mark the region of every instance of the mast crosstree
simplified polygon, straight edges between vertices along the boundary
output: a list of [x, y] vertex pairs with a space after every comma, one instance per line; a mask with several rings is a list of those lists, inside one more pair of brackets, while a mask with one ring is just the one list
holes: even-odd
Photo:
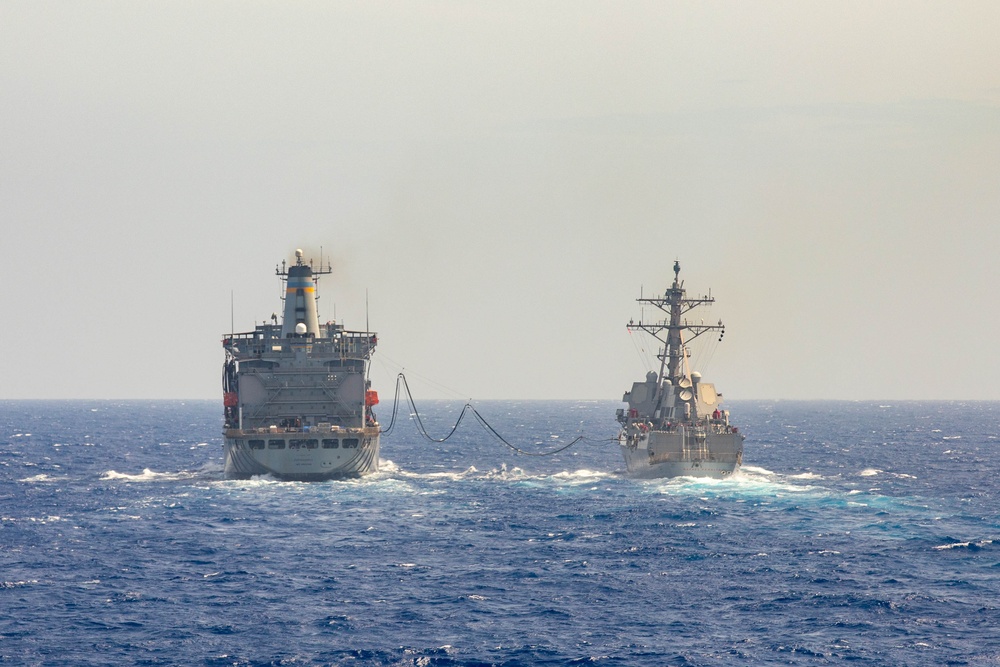
[[644, 331], [658, 340], [663, 346], [658, 352], [657, 357], [661, 362], [659, 376], [657, 400], [662, 393], [663, 381], [668, 380], [673, 386], [681, 386], [691, 381], [685, 363], [690, 356], [690, 351], [685, 342], [684, 332], [691, 332], [687, 337], [688, 343], [708, 332], [719, 331], [721, 340], [726, 328], [721, 319], [715, 325], [700, 323], [690, 323], [682, 317], [699, 306], [710, 305], [716, 301], [711, 294], [694, 298], [687, 298], [683, 281], [679, 280], [680, 264], [676, 260], [673, 268], [675, 275], [674, 283], [665, 292], [663, 296], [648, 298], [639, 297], [636, 301], [654, 306], [667, 315], [667, 319], [652, 323], [638, 322], [630, 322], [627, 326], [630, 331]]

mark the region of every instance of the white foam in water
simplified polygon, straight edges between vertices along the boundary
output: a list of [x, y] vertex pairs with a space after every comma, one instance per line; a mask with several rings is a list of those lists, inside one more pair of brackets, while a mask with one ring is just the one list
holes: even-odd
[[588, 483], [612, 476], [608, 473], [600, 472], [587, 469], [581, 469], [574, 471], [565, 471], [553, 474], [551, 478], [559, 480], [566, 480], [575, 483]]
[[394, 465], [390, 469], [380, 470], [380, 474], [384, 472], [388, 474], [395, 474], [406, 478], [417, 479], [458, 481], [479, 476], [478, 469], [472, 466], [463, 471], [456, 472], [452, 471], [445, 471], [426, 473], [416, 473], [404, 470]]
[[[819, 492], [825, 494], [828, 490], [817, 486], [792, 483], [792, 477], [785, 477], [764, 468], [748, 466], [742, 468], [732, 475], [721, 479], [706, 477], [680, 477], [668, 479], [648, 480], [659, 493], [669, 494], [678, 493], [699, 495], [707, 491], [726, 494], [762, 496], [780, 496], [788, 494], [814, 493]], [[807, 473], [805, 479], [820, 478]]]
[[190, 479], [197, 474], [187, 471], [167, 473], [159, 473], [147, 468], [139, 474], [120, 473], [114, 470], [107, 471], [100, 479], [104, 481], [112, 481], [117, 480], [133, 482], [170, 481]]
[[225, 480], [224, 484], [239, 487], [264, 487], [272, 485], [285, 484], [293, 484], [290, 482], [283, 482], [269, 474], [255, 475], [249, 479], [239, 480]]
[[38, 517], [28, 517], [18, 518], [6, 516], [0, 516], [0, 520], [7, 522], [14, 523], [18, 522], [44, 524], [59, 522], [63, 520], [62, 517], [55, 515], [48, 515], [50, 516]]
[[736, 474], [751, 474], [772, 475], [777, 474], [767, 469], [761, 467], [753, 466], [742, 466]]
[[379, 459], [379, 472], [396, 472], [400, 470], [400, 469], [393, 461], [386, 459]]
[[59, 481], [66, 478], [55, 478], [43, 473], [29, 477], [19, 480], [20, 482], [29, 483], [47, 483], [52, 482]]
[[864, 477], [875, 476], [884, 471], [878, 469], [872, 468], [867, 468], [858, 473], [859, 475]]
[[983, 540], [976, 542], [960, 542], [932, 547], [936, 550], [946, 550], [958, 548], [969, 548], [974, 546], [980, 548], [985, 547], [993, 543], [993, 540]]
[[461, 471], [413, 472], [401, 469], [390, 461], [382, 461], [380, 465], [380, 472], [365, 479], [389, 476], [417, 480], [440, 481], [449, 481], [456, 482], [474, 480], [533, 482], [553, 481], [562, 484], [568, 483], [574, 485], [590, 483], [603, 479], [617, 477], [617, 474], [588, 469], [566, 470], [551, 474], [530, 474], [520, 467], [508, 468], [506, 464], [483, 472], [473, 466]]
[[198, 472], [208, 474], [224, 473], [224, 464], [218, 460], [214, 462], [209, 462], [205, 463], [202, 467], [198, 469]]

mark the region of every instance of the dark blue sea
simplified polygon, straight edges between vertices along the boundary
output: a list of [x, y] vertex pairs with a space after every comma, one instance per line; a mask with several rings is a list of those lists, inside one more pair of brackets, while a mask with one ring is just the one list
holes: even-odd
[[[1000, 495], [997, 490], [1000, 402], [730, 402], [731, 418], [747, 435], [742, 473], [729, 480], [636, 481], [624, 476], [617, 445], [599, 441], [614, 435], [616, 402], [478, 402], [479, 412], [517, 446], [536, 451], [552, 449], [583, 433], [592, 438], [550, 458], [517, 455], [470, 420], [446, 443], [426, 442], [406, 418], [382, 442], [382, 472], [361, 480], [317, 483], [222, 479], [221, 402], [0, 401], [0, 662], [17, 665], [576, 665], [1000, 665]], [[418, 402], [431, 433], [447, 433], [462, 403]]]

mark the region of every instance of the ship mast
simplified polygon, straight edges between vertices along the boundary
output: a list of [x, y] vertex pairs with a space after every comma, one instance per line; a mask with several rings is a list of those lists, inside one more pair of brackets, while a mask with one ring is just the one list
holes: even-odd
[[651, 304], [668, 315], [668, 319], [651, 323], [629, 323], [628, 330], [641, 330], [651, 335], [664, 345], [656, 357], [661, 361], [654, 403], [658, 406], [663, 392], [664, 380], [668, 380], [677, 387], [683, 378], [687, 378], [686, 361], [689, 354], [682, 334], [685, 330], [691, 333], [687, 338], [688, 342], [709, 331], [719, 331], [720, 335], [725, 331], [721, 319], [717, 325], [691, 324], [682, 316], [697, 307], [714, 303], [714, 298], [709, 295], [695, 298], [686, 298], [683, 282], [679, 280], [680, 266], [676, 260], [673, 268], [675, 275], [674, 282], [661, 297], [644, 298], [640, 297], [637, 302]]

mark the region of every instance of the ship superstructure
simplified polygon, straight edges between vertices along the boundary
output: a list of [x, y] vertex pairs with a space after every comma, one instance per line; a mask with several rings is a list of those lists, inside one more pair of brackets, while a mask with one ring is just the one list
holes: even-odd
[[267, 474], [283, 480], [314, 481], [364, 475], [378, 470], [380, 429], [372, 408], [379, 401], [368, 380], [368, 366], [378, 338], [371, 331], [349, 331], [336, 322], [318, 323], [316, 284], [319, 276], [330, 273], [330, 265], [315, 267], [303, 261], [303, 252], [297, 249], [295, 264], [274, 270], [285, 285], [282, 322], [273, 314], [270, 323], [257, 324], [252, 332], [228, 334], [223, 341], [226, 356], [223, 376], [225, 428], [225, 477], [238, 479]]
[[648, 478], [691, 476], [720, 478], [730, 475], [741, 465], [744, 436], [729, 421], [729, 413], [721, 407], [722, 397], [711, 383], [703, 382], [700, 373], [689, 371], [690, 352], [687, 343], [704, 334], [725, 333], [721, 319], [718, 324], [690, 323], [686, 316], [691, 310], [715, 302], [711, 296], [688, 298], [683, 283], [679, 278], [680, 264], [675, 262], [673, 283], [662, 296], [636, 299], [641, 303], [650, 305], [665, 314], [667, 318], [650, 323], [629, 322], [629, 331], [642, 331], [656, 338], [662, 346], [658, 352], [659, 371], [650, 371], [643, 382], [635, 382], [622, 398], [628, 407], [618, 410], [617, 416], [621, 429], [618, 440], [630, 475]]

